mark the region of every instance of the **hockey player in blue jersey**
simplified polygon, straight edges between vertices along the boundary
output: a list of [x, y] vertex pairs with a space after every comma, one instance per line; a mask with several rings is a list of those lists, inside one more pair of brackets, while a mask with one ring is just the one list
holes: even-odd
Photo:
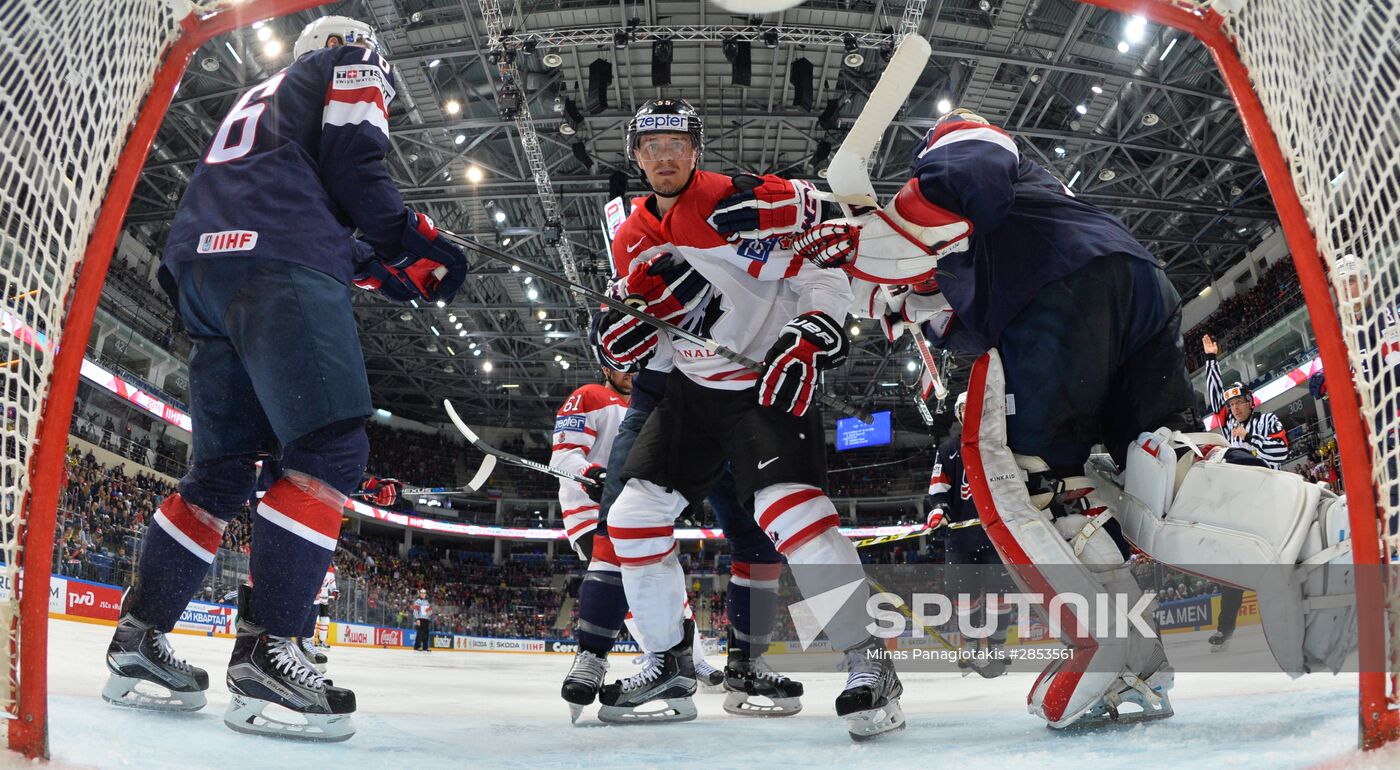
[[[1327, 595], [1332, 588], [1319, 585], [1291, 592], [1272, 584], [1251, 585], [1263, 571], [1243, 573], [1227, 565], [1262, 561], [1299, 568], [1309, 558], [1327, 561], [1345, 506], [1290, 474], [1228, 463], [1224, 439], [1195, 423], [1180, 331], [1180, 299], [1159, 263], [1114, 216], [1078, 199], [1046, 169], [1021, 155], [1013, 137], [974, 113], [959, 109], [940, 119], [912, 154], [911, 178], [885, 208], [795, 235], [797, 252], [823, 266], [843, 268], [851, 275], [858, 313], [881, 319], [891, 338], [913, 322], [938, 346], [980, 356], [971, 370], [961, 455], [982, 526], [1018, 583], [1054, 607], [1072, 657], [1054, 662], [1034, 684], [1028, 706], [1054, 728], [1169, 717], [1173, 672], [1149, 623], [1121, 628], [1116, 619], [1051, 598], [1119, 595], [1131, 605], [1146, 600], [1125, 564], [1127, 539], [1165, 564], [1215, 564], [1213, 577], [1267, 593], [1279, 603], [1269, 645], [1282, 669], [1293, 672], [1341, 665], [1349, 639], [1329, 620], [1310, 625], [1290, 622], [1318, 611], [1303, 594]], [[1276, 521], [1265, 544], [1243, 527]], [[1112, 457], [1088, 462], [1090, 449], [1101, 442]], [[772, 202], [755, 201], [752, 209], [772, 212]], [[1309, 527], [1330, 535], [1304, 540]]]
[[[189, 364], [194, 444], [190, 470], [150, 519], [135, 579], [106, 658], [111, 675], [103, 697], [118, 705], [190, 711], [204, 706], [208, 674], [176, 657], [166, 637], [210, 568], [227, 523], [253, 494], [258, 457], [280, 452], [282, 476], [267, 489], [254, 514], [250, 570], [256, 589], [240, 597], [237, 638], [226, 676], [231, 699], [224, 720], [234, 730], [324, 741], [347, 740], [353, 733], [354, 693], [327, 682], [303, 656], [296, 642], [336, 547], [345, 499], [360, 481], [369, 451], [363, 420], [373, 411], [350, 300], [351, 283], [394, 300], [451, 300], [469, 269], [462, 251], [438, 237], [431, 220], [406, 208], [385, 167], [389, 104], [394, 95], [392, 69], [376, 50], [371, 27], [346, 17], [324, 17], [308, 25], [296, 43], [294, 63], [243, 94], [218, 128], [177, 209], [162, 261], [161, 282], [174, 299], [194, 344]], [[299, 714], [291, 721], [263, 711], [271, 704]]]

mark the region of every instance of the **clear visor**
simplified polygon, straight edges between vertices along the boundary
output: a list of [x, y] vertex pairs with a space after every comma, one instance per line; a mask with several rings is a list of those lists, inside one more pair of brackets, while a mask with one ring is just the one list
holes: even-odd
[[692, 157], [696, 149], [688, 134], [658, 134], [642, 136], [638, 141], [634, 154], [636, 160], [644, 162], [676, 161]]

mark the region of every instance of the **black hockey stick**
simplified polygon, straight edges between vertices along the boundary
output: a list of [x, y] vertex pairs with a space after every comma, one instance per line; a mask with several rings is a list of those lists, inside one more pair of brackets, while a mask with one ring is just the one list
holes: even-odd
[[570, 480], [589, 486], [597, 485], [596, 480], [545, 464], [536, 462], [493, 447], [481, 440], [459, 416], [449, 400], [444, 400], [443, 405], [450, 419], [455, 426], [470, 443], [486, 455], [481, 465], [467, 486], [473, 491], [479, 490], [489, 477], [499, 459], [515, 465], [537, 471], [563, 479]]
[[[599, 292], [576, 284], [551, 272], [544, 267], [440, 228], [438, 232], [461, 246], [493, 259], [515, 266], [546, 282], [639, 320], [658, 329], [702, 347], [708, 351], [760, 375], [767, 371], [764, 365], [712, 340], [686, 330], [672, 323], [659, 319]], [[870, 412], [832, 395], [817, 390], [816, 399], [824, 405], [869, 424], [874, 422]]]

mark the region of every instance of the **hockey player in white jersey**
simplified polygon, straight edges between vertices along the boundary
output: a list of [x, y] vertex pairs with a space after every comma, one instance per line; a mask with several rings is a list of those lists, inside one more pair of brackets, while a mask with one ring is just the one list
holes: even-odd
[[[903, 323], [918, 323], [933, 344], [980, 356], [971, 373], [961, 450], [982, 525], [1020, 585], [1050, 600], [1074, 656], [1054, 662], [1033, 685], [1028, 708], [1055, 728], [1171, 716], [1167, 693], [1175, 678], [1154, 632], [1125, 631], [1093, 601], [1105, 593], [1135, 599], [1142, 592], [1125, 565], [1125, 537], [1159, 562], [1189, 566], [1217, 579], [1260, 592], [1262, 622], [1279, 667], [1293, 674], [1325, 667], [1336, 670], [1356, 639], [1346, 608], [1331, 600], [1349, 590], [1349, 571], [1314, 571], [1322, 563], [1349, 563], [1344, 502], [1291, 474], [1229, 463], [1221, 435], [1197, 432], [1180, 333], [1180, 300], [1155, 258], [1111, 215], [1079, 200], [1047, 170], [1021, 155], [1013, 138], [973, 113], [957, 109], [938, 122], [913, 153], [911, 179], [884, 210], [797, 234], [797, 250], [817, 263], [850, 272], [862, 308], [896, 334]], [[1102, 442], [1112, 455], [1087, 462], [1091, 445]], [[1087, 608], [1052, 599], [1077, 596], [1089, 600]]]
[[[842, 325], [852, 300], [847, 280], [839, 273], [814, 268], [775, 239], [732, 244], [709, 223], [717, 202], [737, 191], [732, 178], [697, 169], [703, 150], [703, 128], [695, 111], [681, 99], [658, 99], [644, 105], [628, 127], [628, 150], [655, 193], [628, 218], [642, 218], [663, 234], [663, 241], [711, 284], [711, 299], [692, 308], [674, 308], [670, 295], [657, 296], [652, 314], [670, 316], [682, 311], [681, 324], [766, 365], [765, 374], [752, 373], [691, 342], [672, 338], [676, 369], [668, 378], [666, 394], [644, 426], [622, 472], [625, 485], [609, 516], [608, 528], [643, 649], [653, 656], [649, 671], [605, 687], [599, 697], [605, 707], [633, 710], [663, 700], [672, 719], [693, 718], [695, 685], [689, 623], [683, 616], [685, 586], [673, 532], [674, 521], [690, 500], [700, 500], [730, 462], [741, 500], [751, 500], [756, 520], [788, 562], [803, 596], [857, 586], [824, 629], [832, 647], [842, 652], [850, 676], [835, 706], [858, 741], [904, 727], [898, 701], [902, 689], [886, 651], [865, 629], [868, 588], [855, 546], [839, 533], [839, 514], [826, 494], [824, 431], [813, 397], [820, 373], [842, 365], [850, 348]], [[658, 344], [660, 332], [609, 312], [600, 327], [600, 342], [612, 360], [634, 360]], [[804, 225], [817, 221], [817, 200], [805, 198], [811, 187], [765, 176], [757, 182], [785, 188], [789, 195], [810, 203], [797, 208]]]
[[320, 672], [325, 673], [329, 661], [325, 650], [329, 649], [328, 637], [330, 618], [330, 604], [339, 594], [334, 564], [330, 564], [312, 607], [305, 631], [298, 641], [306, 658], [311, 661]]

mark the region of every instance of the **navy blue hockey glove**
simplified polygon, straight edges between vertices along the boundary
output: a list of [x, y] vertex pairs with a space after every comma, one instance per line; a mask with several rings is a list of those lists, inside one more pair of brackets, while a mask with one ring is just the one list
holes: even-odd
[[401, 242], [404, 250], [397, 258], [382, 261], [384, 265], [415, 288], [420, 299], [428, 301], [451, 301], [465, 280], [470, 265], [463, 251], [454, 244], [440, 237], [431, 219], [423, 214], [406, 209], [406, 221]]
[[798, 316], [783, 327], [778, 338], [765, 357], [765, 370], [759, 382], [758, 397], [760, 406], [781, 408], [798, 417], [805, 415], [813, 400], [820, 372], [842, 365], [848, 356], [850, 344], [839, 322], [824, 312], [812, 311]]

